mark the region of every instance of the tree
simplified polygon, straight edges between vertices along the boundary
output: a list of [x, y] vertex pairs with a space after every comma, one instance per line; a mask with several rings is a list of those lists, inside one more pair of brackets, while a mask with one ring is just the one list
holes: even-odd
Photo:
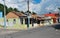
[[60, 16], [60, 8], [58, 8], [59, 10], [58, 16]]
[[31, 13], [32, 12], [27, 10], [25, 13], [25, 15], [30, 15]]
[[0, 6], [0, 11], [4, 12], [2, 11], [4, 11], [4, 7], [1, 3]]
[[8, 7], [8, 12], [10, 12], [14, 10], [11, 6], [9, 9]]
[[24, 14], [23, 10], [22, 12], [21, 10], [20, 12]]
[[60, 11], [60, 8], [58, 8], [59, 9]]
[[20, 11], [16, 8], [14, 8], [14, 11], [18, 12]]
[[26, 10], [28, 11], [25, 12], [31, 14], [31, 11]]
[[32, 12], [32, 14], [37, 14], [34, 12]]
[[[4, 5], [2, 4], [0, 4], [0, 11], [2, 11], [3, 12], [3, 16], [4, 16]], [[8, 9], [7, 6], [5, 6], [6, 10]], [[7, 11], [6, 12], [7, 14]]]

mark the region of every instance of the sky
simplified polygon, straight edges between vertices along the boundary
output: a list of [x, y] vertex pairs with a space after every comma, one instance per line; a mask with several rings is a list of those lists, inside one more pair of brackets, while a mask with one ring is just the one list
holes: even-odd
[[[30, 9], [28, 10], [36, 12], [38, 14], [44, 14], [50, 12], [56, 12], [60, 10], [56, 9], [60, 7], [60, 0], [29, 0], [29, 7]], [[5, 2], [7, 7], [10, 7], [19, 9], [21, 11], [27, 11], [27, 0], [6, 0]], [[0, 0], [0, 3], [4, 4], [3, 0]]]

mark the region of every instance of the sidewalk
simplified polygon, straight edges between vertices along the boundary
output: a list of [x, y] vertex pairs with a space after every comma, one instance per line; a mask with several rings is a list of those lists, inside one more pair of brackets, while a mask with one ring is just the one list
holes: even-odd
[[[5, 30], [12, 30], [16, 31], [21, 30], [27, 30], [27, 28], [28, 30], [27, 25], [22, 26], [24, 25], [19, 26], [9, 27], [3, 28], [5, 27], [0, 27], [0, 29]], [[34, 24], [34, 26], [33, 28], [31, 24], [29, 28], [30, 28], [30, 29], [38, 27], [42, 27], [37, 25], [39, 24]], [[56, 24], [44, 25], [41, 26], [50, 26], [58, 24], [60, 24], [60, 23], [54, 23]]]
[[16, 25], [14, 26], [6, 26], [6, 28], [5, 28], [2, 26], [0, 26], [0, 29], [5, 30], [15, 30], [13, 31], [23, 30], [27, 29], [25, 25]]
[[[38, 27], [34, 27], [23, 29], [14, 29], [10, 28], [12, 29], [6, 28], [0, 28], [0, 35], [10, 34], [13, 33], [18, 32], [24, 30], [33, 29], [34, 28], [38, 28], [39, 26]], [[53, 25], [60, 24], [60, 23], [55, 23], [57, 24], [52, 24], [49, 26]], [[44, 27], [44, 26], [43, 25], [43, 27]]]
[[10, 27], [8, 28], [0, 27], [0, 35], [10, 34], [13, 33], [25, 30], [32, 29], [34, 28], [30, 26], [30, 28], [26, 28], [28, 27], [21, 29], [23, 28], [16, 28]]
[[18, 30], [6, 29], [0, 29], [0, 35], [4, 35], [13, 33], [18, 32]]

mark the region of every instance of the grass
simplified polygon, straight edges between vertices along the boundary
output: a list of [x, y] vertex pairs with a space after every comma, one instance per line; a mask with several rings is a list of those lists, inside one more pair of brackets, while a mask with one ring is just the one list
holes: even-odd
[[3, 28], [5, 26], [0, 25], [0, 28]]
[[[27, 26], [25, 24], [21, 25], [16, 24], [12, 26], [6, 26], [6, 29], [27, 29]], [[0, 25], [0, 28], [4, 28], [4, 26]]]
[[[25, 24], [21, 25], [16, 24], [13, 26], [6, 26], [6, 29], [27, 29], [26, 25]], [[4, 26], [0, 25], [0, 28], [4, 28]]]
[[3, 22], [5, 20], [2, 18], [0, 18], [0, 22]]
[[24, 25], [19, 25], [15, 24], [14, 26], [7, 26], [8, 29], [26, 29], [26, 26]]

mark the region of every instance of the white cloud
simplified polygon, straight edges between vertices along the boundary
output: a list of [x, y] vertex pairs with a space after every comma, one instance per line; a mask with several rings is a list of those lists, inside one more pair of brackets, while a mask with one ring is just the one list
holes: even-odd
[[36, 4], [30, 3], [30, 11], [32, 11], [36, 12], [40, 11], [41, 7], [40, 4]]
[[[47, 11], [51, 10], [55, 11], [54, 10], [56, 11], [58, 6], [59, 8], [60, 6], [60, 0], [52, 0], [54, 1], [50, 0], [42, 0], [39, 4], [35, 4], [31, 2], [34, 0], [30, 0], [30, 9], [28, 10], [33, 11], [38, 13], [42, 12], [40, 13], [44, 12], [43, 13]], [[17, 8], [21, 11], [24, 10], [22, 11], [27, 11], [27, 4], [26, 0], [6, 0], [6, 5], [9, 7]], [[1, 0], [0, 0], [0, 4], [1, 2], [3, 5], [3, 1]]]
[[0, 3], [4, 4], [2, 0], [0, 0]]
[[46, 10], [51, 11], [49, 10], [54, 10], [55, 9], [54, 5], [49, 5], [51, 6], [46, 7]]
[[54, 11], [57, 12], [59, 11], [57, 7]]
[[[7, 0], [5, 1], [7, 6], [9, 7], [18, 8], [20, 10], [26, 11], [27, 9], [27, 4], [26, 0]], [[41, 8], [40, 4], [33, 4], [31, 1], [30, 4], [30, 11], [36, 11], [34, 12], [39, 11], [41, 11], [39, 9]], [[19, 2], [21, 3], [18, 3]]]
[[[26, 11], [27, 9], [27, 2], [24, 0], [16, 0], [18, 1], [14, 0], [6, 0], [6, 5], [9, 7], [18, 8], [20, 10]], [[38, 4], [33, 4], [31, 1], [30, 4], [30, 9], [28, 10], [38, 12], [42, 10], [40, 10], [41, 8], [41, 4], [40, 3]], [[20, 3], [18, 5], [18, 2], [22, 2]]]
[[[60, 7], [60, 2], [59, 4], [60, 0], [52, 0], [54, 1], [50, 0], [46, 0], [44, 3], [43, 1], [41, 7], [41, 11], [42, 13], [46, 13], [52, 11], [53, 11], [57, 8]], [[59, 2], [58, 3], [58, 1], [59, 1]]]

